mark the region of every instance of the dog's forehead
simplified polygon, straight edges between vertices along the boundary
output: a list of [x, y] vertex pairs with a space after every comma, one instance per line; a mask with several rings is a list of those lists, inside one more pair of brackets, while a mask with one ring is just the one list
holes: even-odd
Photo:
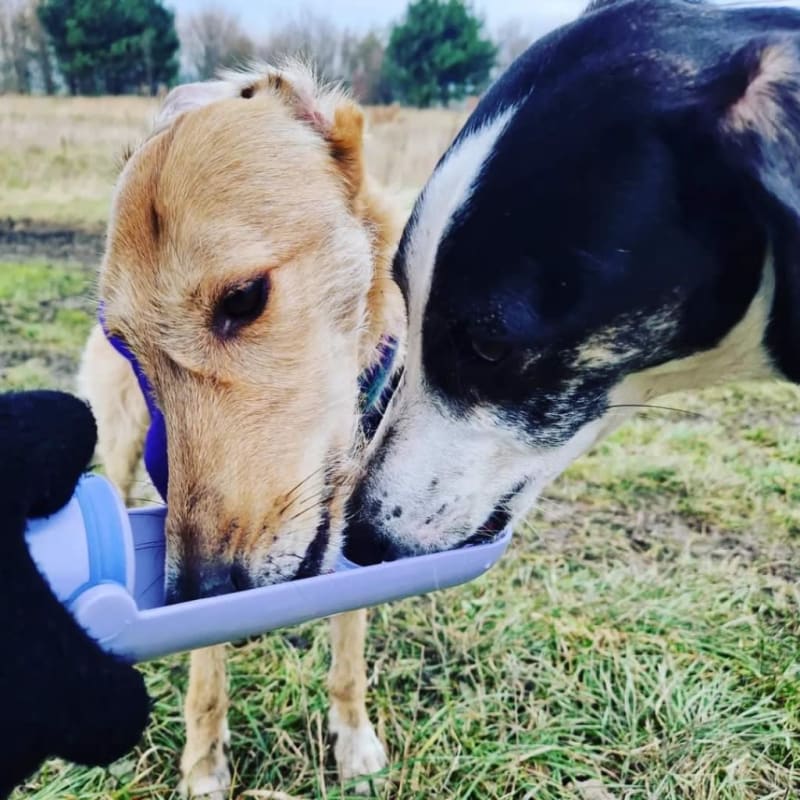
[[165, 305], [184, 300], [190, 294], [245, 278], [254, 271], [280, 266], [306, 251], [321, 247], [332, 228], [342, 228], [347, 220], [343, 188], [322, 141], [304, 124], [294, 119], [275, 98], [265, 97], [247, 101], [222, 101], [182, 116], [171, 127], [157, 134], [132, 155], [121, 174], [114, 202], [100, 289], [110, 320], [119, 320], [121, 326], [141, 313], [160, 313]]
[[[501, 109], [516, 104], [529, 112], [537, 125], [551, 126], [554, 131], [567, 133], [571, 130], [580, 141], [589, 142], [593, 131], [612, 120], [634, 119], [656, 109], [671, 109], [684, 98], [703, 75], [716, 69], [737, 43], [742, 44], [758, 30], [758, 23], [747, 16], [703, 0], [612, 0], [592, 4], [582, 16], [536, 41], [487, 92], [457, 138], [456, 143], [484, 125]], [[519, 114], [516, 124], [522, 124], [526, 114]]]
[[[601, 133], [614, 138], [614, 129], [645, 130], [656, 114], [659, 96], [675, 92], [691, 83], [700, 67], [699, 57], [709, 33], [705, 24], [701, 33], [692, 34], [690, 22], [711, 12], [705, 5], [687, 0], [618, 0], [595, 4], [583, 17], [534, 43], [487, 92], [439, 164], [429, 185], [441, 180], [441, 175], [492, 128], [497, 133], [477, 156], [476, 179], [449, 204], [457, 210], [441, 240], [442, 245], [457, 232], [459, 219], [467, 220], [476, 197], [487, 197], [494, 208], [505, 208], [519, 193], [526, 208], [532, 205], [529, 186], [544, 196], [547, 206], [548, 184], [558, 185], [574, 177], [564, 172], [582, 159], [601, 163], [609, 157], [600, 139]], [[404, 233], [395, 267], [396, 276], [404, 288], [409, 276], [404, 274], [407, 252], [421, 228], [428, 227], [423, 194]]]

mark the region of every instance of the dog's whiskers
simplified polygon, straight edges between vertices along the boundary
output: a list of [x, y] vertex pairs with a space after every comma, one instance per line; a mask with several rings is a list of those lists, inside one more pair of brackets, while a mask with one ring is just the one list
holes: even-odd
[[324, 498], [320, 498], [307, 505], [302, 509], [287, 519], [286, 522], [289, 523], [296, 520], [300, 517], [312, 511], [316, 511], [323, 507], [324, 503]]
[[324, 464], [319, 467], [311, 472], [304, 478], [300, 481], [291, 489], [286, 493], [286, 498], [289, 498], [305, 484], [312, 478], [318, 474], [326, 468]]
[[663, 411], [676, 413], [698, 419], [707, 420], [711, 419], [706, 415], [701, 413], [675, 407], [651, 404], [614, 404], [607, 407], [609, 410], [620, 409], [639, 409]]
[[278, 513], [280, 517], [296, 504], [305, 502], [310, 499], [313, 495], [319, 491], [316, 486], [311, 487], [306, 491], [296, 495], [296, 493], [310, 481], [328, 468], [329, 464], [324, 464], [314, 470], [303, 479], [284, 496], [284, 504]]
[[314, 486], [304, 493], [293, 498], [281, 508], [279, 513], [281, 516], [293, 507], [306, 503], [316, 495], [321, 495], [323, 499], [330, 495], [334, 489], [338, 489], [351, 484], [350, 477], [344, 476], [329, 480], [320, 487]]

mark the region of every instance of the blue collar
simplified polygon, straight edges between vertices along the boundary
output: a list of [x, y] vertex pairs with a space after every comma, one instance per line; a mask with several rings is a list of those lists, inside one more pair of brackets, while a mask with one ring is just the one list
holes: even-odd
[[[151, 480], [162, 498], [166, 501], [168, 481], [167, 440], [164, 417], [155, 402], [151, 385], [134, 354], [120, 338], [110, 335], [106, 327], [102, 304], [97, 312], [102, 329], [110, 343], [131, 365], [148, 408], [150, 423], [146, 436], [144, 448], [144, 463]], [[398, 348], [398, 341], [394, 336], [384, 335], [379, 342], [376, 361], [360, 375], [359, 380], [362, 433], [368, 439], [372, 438], [383, 416], [387, 403], [396, 387], [399, 371], [394, 369]]]

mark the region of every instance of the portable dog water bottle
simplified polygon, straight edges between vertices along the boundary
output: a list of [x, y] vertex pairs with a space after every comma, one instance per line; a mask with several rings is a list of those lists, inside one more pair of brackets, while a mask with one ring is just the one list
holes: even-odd
[[472, 580], [487, 571], [505, 552], [512, 534], [507, 530], [493, 542], [363, 567], [340, 557], [334, 573], [220, 596], [200, 599], [168, 606], [164, 605], [165, 507], [126, 511], [111, 483], [95, 475], [82, 478], [72, 499], [63, 510], [44, 520], [29, 521], [26, 537], [31, 555], [55, 593], [80, 623], [104, 648], [132, 661], [144, 661], [168, 654], [247, 637], [314, 619], [454, 586]]
[[80, 480], [72, 497], [64, 508], [48, 518], [28, 521], [26, 539], [33, 560], [47, 579], [55, 595], [96, 639], [102, 640], [114, 632], [120, 620], [135, 616], [138, 609], [134, 600], [135, 560], [132, 532], [128, 514], [113, 486], [101, 476], [87, 475]]

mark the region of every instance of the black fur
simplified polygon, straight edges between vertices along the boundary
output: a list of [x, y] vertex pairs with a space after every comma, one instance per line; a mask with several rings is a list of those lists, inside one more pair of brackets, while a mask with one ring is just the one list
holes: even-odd
[[[725, 114], [746, 92], [767, 47], [787, 46], [800, 67], [800, 13], [783, 9], [726, 9], [686, 0], [622, 0], [594, 4], [582, 18], [533, 45], [486, 94], [453, 146], [512, 105], [520, 106], [493, 150], [468, 202], [457, 213], [439, 247], [423, 328], [423, 363], [427, 380], [452, 410], [466, 411], [479, 402], [499, 408], [511, 425], [524, 426], [533, 445], [556, 446], [607, 409], [607, 391], [624, 375], [714, 347], [744, 315], [759, 287], [769, 241], [775, 253], [777, 290], [773, 320], [766, 338], [774, 360], [789, 378], [800, 379], [800, 264], [799, 233], [800, 95], [796, 80], [778, 86], [783, 118], [775, 121], [785, 132], [778, 142], [767, 142], [760, 131], [726, 132], [720, 127]], [[619, 360], [595, 368], [575, 363], [580, 348], [595, 334], [613, 327]], [[491, 364], [474, 353], [475, 339], [505, 345], [509, 356]], [[405, 249], [416, 225], [412, 217], [396, 260], [395, 274], [405, 286]]]
[[[436, 171], [407, 224], [394, 263], [394, 275], [410, 304], [422, 304], [421, 377], [415, 387], [442, 416], [464, 420], [464, 432], [492, 423], [531, 454], [530, 475], [511, 476], [517, 481], [537, 474], [536, 456], [563, 445], [610, 409], [610, 390], [634, 373], [715, 348], [745, 316], [772, 266], [775, 286], [771, 312], [760, 341], [777, 373], [800, 383], [800, 75], [800, 10], [770, 7], [728, 8], [699, 0], [596, 0], [579, 19], [534, 43], [487, 92], [438, 166], [452, 156], [478, 173], [468, 191], [458, 198], [438, 241], [429, 240], [440, 232]], [[414, 406], [404, 407], [400, 388], [398, 419], [386, 418], [384, 437], [350, 503], [347, 552], [408, 553], [431, 548], [433, 540], [374, 510], [377, 503], [397, 504], [392, 475], [385, 469], [396, 433], [413, 429]], [[508, 121], [486, 154], [463, 144], [503, 116]], [[412, 486], [405, 475], [404, 496], [420, 507], [428, 495], [437, 508], [449, 494]], [[426, 281], [414, 279], [432, 243], [436, 246], [428, 297], [411, 296]], [[424, 461], [427, 445], [409, 435], [402, 443], [405, 462]], [[482, 498], [488, 518], [509, 487], [495, 497]], [[459, 530], [437, 531], [438, 541], [458, 542]], [[483, 464], [468, 465], [479, 476]]]
[[330, 537], [330, 526], [331, 518], [329, 506], [322, 507], [320, 519], [314, 537], [308, 547], [299, 567], [294, 579], [301, 579], [318, 575], [322, 568]]
[[4, 797], [48, 756], [57, 756], [86, 765], [104, 765], [119, 757], [135, 745], [148, 719], [149, 702], [140, 673], [104, 653], [77, 625], [53, 595], [32, 562], [23, 537], [27, 518], [52, 514], [67, 502], [93, 453], [96, 439], [95, 423], [87, 407], [74, 397], [54, 392], [34, 392], [0, 396], [0, 635], [3, 641], [0, 668], [0, 797]]

